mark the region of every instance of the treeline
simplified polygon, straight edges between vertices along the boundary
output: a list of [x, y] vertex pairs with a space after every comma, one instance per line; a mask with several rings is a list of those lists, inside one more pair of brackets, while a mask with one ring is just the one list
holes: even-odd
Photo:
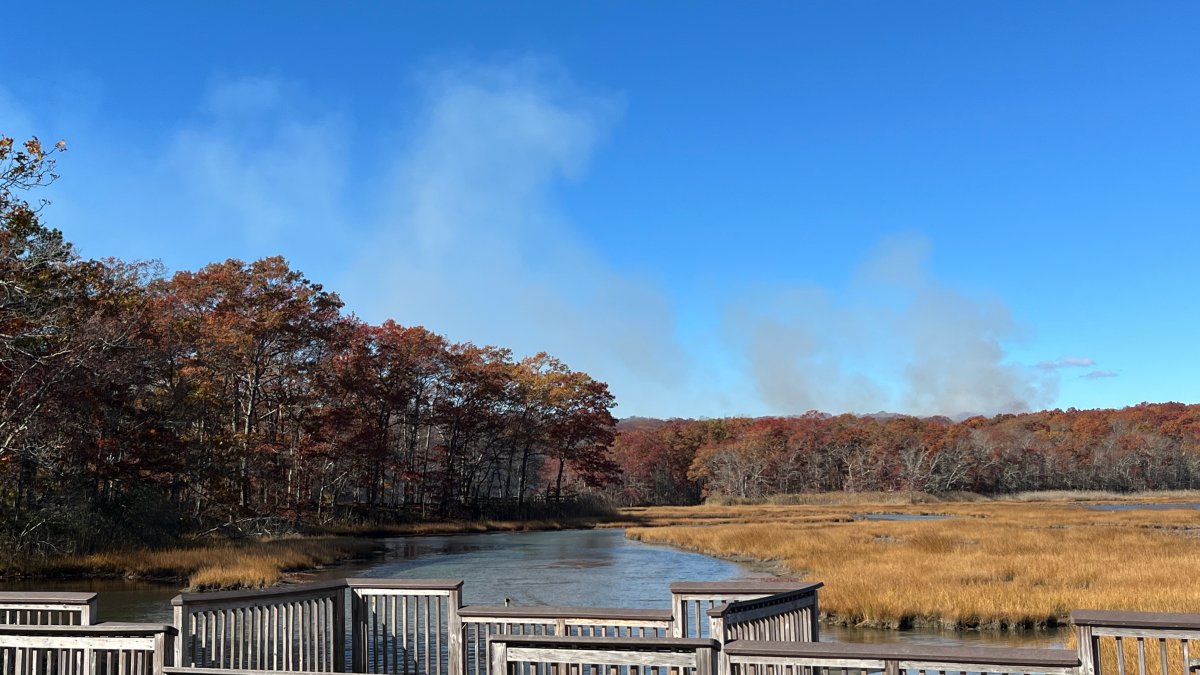
[[0, 537], [9, 551], [76, 551], [159, 541], [212, 528], [251, 532], [288, 525], [530, 515], [532, 502], [559, 503], [580, 490], [610, 482], [617, 470], [607, 454], [614, 435], [613, 398], [605, 385], [545, 354], [518, 360], [506, 349], [451, 342], [425, 328], [367, 324], [343, 313], [341, 300], [276, 257], [245, 263], [234, 259], [166, 277], [155, 264], [82, 259], [58, 231], [46, 227], [24, 192], [53, 181], [54, 148], [2, 138], [0, 146]]
[[1200, 405], [1143, 404], [1119, 410], [1060, 410], [970, 418], [956, 423], [943, 417], [829, 415], [813, 412], [797, 417], [739, 418], [704, 420], [625, 420], [614, 444], [614, 456], [623, 469], [620, 481], [609, 492], [621, 504], [691, 504], [709, 496], [755, 500], [781, 494], [838, 491], [904, 491], [938, 493], [961, 491], [995, 494], [1037, 490], [1095, 490], [1126, 491], [1200, 488]]

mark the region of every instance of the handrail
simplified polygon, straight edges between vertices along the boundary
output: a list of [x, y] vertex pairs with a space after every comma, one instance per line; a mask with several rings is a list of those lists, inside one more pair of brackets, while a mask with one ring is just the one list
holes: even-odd
[[4, 591], [0, 594], [0, 624], [39, 625], [91, 625], [97, 621], [97, 594], [93, 592], [34, 592]]
[[381, 578], [349, 578], [342, 580], [348, 588], [390, 589], [445, 591], [461, 590], [464, 584], [464, 579], [411, 579]]
[[560, 617], [599, 620], [670, 622], [672, 618], [671, 610], [576, 607], [554, 607], [544, 606], [528, 607], [469, 605], [461, 608], [458, 613], [464, 620], [485, 618], [510, 619], [518, 618], [547, 619], [553, 620]]
[[253, 600], [271, 598], [303, 595], [311, 593], [342, 589], [347, 587], [347, 579], [284, 585], [270, 588], [227, 591], [209, 591], [180, 593], [170, 600], [173, 606], [207, 604], [212, 604], [231, 601]]
[[943, 647], [903, 644], [820, 643], [814, 642], [794, 643], [751, 641], [732, 641], [723, 646], [723, 659], [727, 660], [729, 675], [741, 675], [747, 666], [787, 665], [797, 667], [831, 667], [882, 671], [892, 675], [911, 670], [922, 671], [947, 671], [990, 673], [1037, 673], [1049, 675], [1075, 675], [1080, 662], [1074, 651], [1063, 649], [1038, 649], [995, 647]]
[[[1123, 675], [1131, 668], [1133, 675], [1148, 675], [1147, 658], [1147, 643], [1157, 643], [1157, 655], [1149, 654], [1152, 663], [1156, 660], [1158, 675], [1167, 675], [1178, 665], [1178, 671], [1186, 675], [1200, 667], [1199, 663], [1190, 652], [1189, 640], [1200, 640], [1200, 614], [1089, 610], [1074, 610], [1069, 617], [1076, 631], [1076, 645], [1081, 664], [1080, 675], [1099, 675], [1108, 671], [1103, 665], [1107, 663]], [[1125, 649], [1125, 639], [1133, 639], [1129, 655]], [[1170, 643], [1178, 643], [1178, 651], [1171, 647]]]
[[1070, 622], [1077, 626], [1108, 627], [1113, 628], [1144, 628], [1164, 630], [1178, 629], [1183, 630], [1200, 630], [1200, 614], [1184, 613], [1167, 613], [1099, 610], [1073, 610], [1070, 615]]
[[624, 649], [636, 651], [653, 651], [704, 648], [715, 648], [719, 646], [715, 640], [691, 638], [624, 638], [537, 636], [501, 635], [490, 638], [490, 642], [497, 643], [502, 642], [510, 646], [538, 646], [568, 649], [590, 649], [601, 648]]
[[0, 624], [0, 635], [74, 636], [125, 637], [151, 637], [158, 634], [177, 635], [176, 627], [166, 624], [137, 623], [129, 622], [105, 622], [100, 624], [84, 625], [40, 625], [36, 626]]
[[712, 582], [674, 582], [670, 584], [670, 592], [674, 594], [740, 595], [753, 594], [769, 595], [784, 592], [804, 590], [816, 590], [824, 586], [823, 582], [808, 582], [768, 580], [764, 581], [752, 580], [731, 580]]
[[731, 656], [793, 657], [815, 659], [840, 659], [891, 660], [946, 664], [987, 664], [999, 666], [1023, 666], [1053, 668], [1072, 668], [1078, 666], [1078, 658], [1072, 650], [1045, 648], [974, 647], [938, 646], [901, 643], [809, 643], [752, 641], [739, 640], [727, 643], [723, 649]]
[[20, 591], [0, 591], [0, 605], [11, 604], [46, 604], [85, 605], [94, 602], [97, 597], [97, 592], [56, 592], [34, 591], [30, 592]]
[[[671, 668], [684, 672], [691, 670], [694, 675], [716, 675], [719, 645], [714, 640], [687, 638], [604, 638], [500, 635], [489, 638], [490, 675], [510, 675], [509, 664], [532, 664], [544, 663], [578, 665], [582, 673], [585, 667], [602, 665]], [[518, 665], [517, 673], [523, 669]]]

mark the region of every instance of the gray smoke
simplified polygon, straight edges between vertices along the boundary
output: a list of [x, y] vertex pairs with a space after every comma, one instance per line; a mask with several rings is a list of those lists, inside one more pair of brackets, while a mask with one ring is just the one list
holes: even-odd
[[1007, 362], [1004, 344], [1020, 337], [1020, 330], [1000, 300], [971, 298], [935, 280], [926, 269], [929, 244], [919, 236], [888, 239], [855, 273], [850, 284], [843, 290], [816, 288], [771, 290], [730, 314], [729, 333], [742, 343], [756, 388], [767, 405], [779, 415], [811, 410], [866, 413], [887, 410], [923, 415], [963, 416], [1028, 410], [1050, 404], [1056, 395], [1057, 377], [1047, 371]]

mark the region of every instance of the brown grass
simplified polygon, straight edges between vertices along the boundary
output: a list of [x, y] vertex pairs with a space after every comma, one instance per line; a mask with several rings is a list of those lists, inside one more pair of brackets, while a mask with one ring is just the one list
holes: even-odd
[[610, 517], [584, 517], [555, 519], [456, 521], [411, 523], [384, 525], [340, 525], [323, 528], [320, 532], [331, 535], [379, 537], [400, 536], [416, 536], [470, 533], [533, 531], [545, 531], [571, 529], [587, 529], [597, 527], [604, 527], [612, 523], [623, 523], [627, 520], [619, 516]]
[[345, 537], [291, 537], [233, 542], [209, 542], [192, 546], [157, 550], [114, 551], [87, 555], [20, 561], [7, 570], [11, 576], [38, 577], [117, 577], [140, 579], [187, 581], [189, 589], [198, 590], [266, 587], [279, 582], [284, 573], [312, 569], [370, 554], [378, 547], [374, 541]]
[[[1200, 511], [1183, 509], [1112, 512], [1089, 510], [1074, 502], [996, 501], [915, 505], [873, 504], [869, 501], [852, 506], [741, 506], [645, 509], [627, 514], [650, 526], [630, 528], [628, 537], [729, 557], [746, 557], [779, 563], [789, 573], [825, 582], [820, 601], [830, 620], [843, 624], [890, 627], [932, 623], [954, 628], [1046, 626], [1064, 622], [1072, 608], [1089, 608], [1158, 611], [1196, 611], [1200, 600]], [[944, 520], [904, 521], [854, 520], [871, 512], [947, 514], [955, 517]], [[1162, 495], [1140, 499], [1164, 501]]]
[[368, 555], [378, 548], [378, 544], [367, 537], [410, 536], [445, 534], [568, 529], [594, 527], [603, 523], [604, 518], [569, 518], [553, 520], [508, 521], [463, 521], [375, 526], [344, 526], [328, 528], [320, 535], [252, 539], [243, 541], [207, 541], [193, 545], [168, 549], [115, 551], [85, 555], [10, 561], [0, 572], [0, 576], [35, 578], [115, 577], [186, 582], [190, 590], [208, 590], [267, 587], [280, 582], [286, 573], [309, 570]]

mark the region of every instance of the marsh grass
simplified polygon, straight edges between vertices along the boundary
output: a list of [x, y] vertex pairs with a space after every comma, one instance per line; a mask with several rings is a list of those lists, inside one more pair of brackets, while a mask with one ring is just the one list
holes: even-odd
[[322, 528], [320, 532], [328, 535], [369, 537], [414, 536], [500, 532], [537, 531], [548, 531], [570, 529], [586, 529], [627, 523], [629, 518], [615, 513], [611, 515], [552, 519], [456, 521], [394, 524], [382, 525], [341, 525]]
[[187, 582], [190, 590], [206, 590], [266, 587], [279, 582], [285, 573], [316, 568], [368, 555], [378, 548], [372, 540], [344, 537], [288, 537], [237, 541], [207, 541], [196, 545], [156, 550], [111, 551], [86, 555], [15, 561], [9, 564], [7, 576], [38, 577], [106, 577]]
[[137, 579], [186, 582], [190, 590], [219, 590], [266, 587], [279, 583], [288, 573], [314, 569], [369, 555], [380, 547], [372, 538], [378, 537], [590, 528], [603, 525], [605, 517], [517, 521], [466, 521], [388, 525], [342, 526], [323, 529], [319, 534], [239, 540], [206, 540], [186, 546], [162, 549], [117, 550], [85, 555], [16, 559], [0, 563], [0, 577], [41, 578], [115, 577]]
[[[1200, 601], [1200, 511], [1189, 509], [1110, 511], [1090, 510], [1078, 503], [1015, 500], [907, 505], [858, 503], [851, 506], [777, 505], [646, 509], [632, 515], [648, 526], [627, 529], [628, 537], [728, 557], [746, 557], [779, 563], [789, 573], [825, 582], [820, 601], [827, 618], [841, 624], [897, 628], [915, 625], [939, 625], [950, 628], [1023, 628], [1064, 624], [1072, 608], [1159, 611], [1195, 611]], [[940, 514], [953, 516], [942, 520], [899, 521], [854, 519], [869, 512]], [[1142, 495], [1138, 501], [1163, 501], [1166, 497]]]

